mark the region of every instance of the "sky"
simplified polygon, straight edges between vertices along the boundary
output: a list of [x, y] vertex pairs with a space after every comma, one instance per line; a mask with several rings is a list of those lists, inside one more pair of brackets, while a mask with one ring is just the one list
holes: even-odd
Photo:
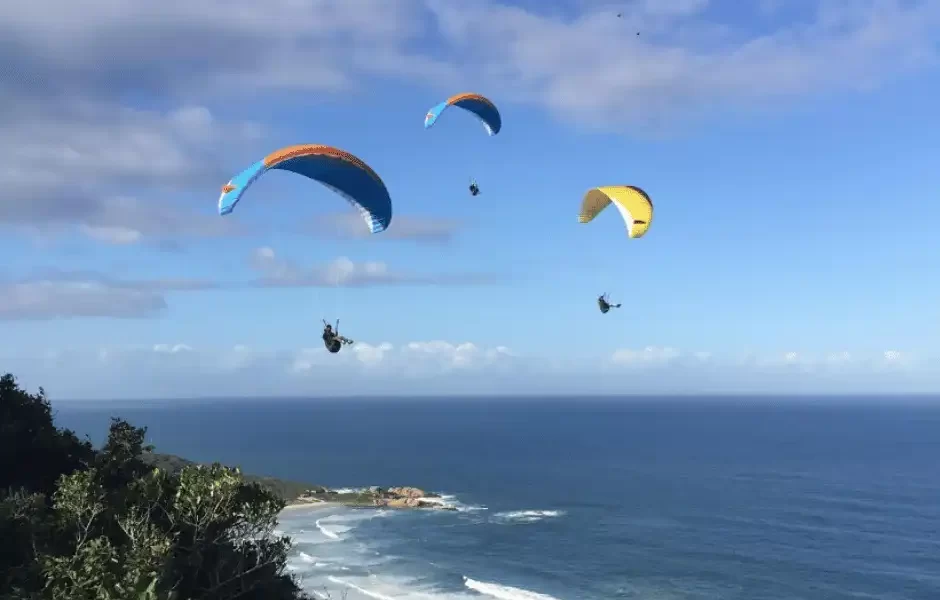
[[[540, 1], [372, 0], [224, 0], [140, 2], [133, 0], [40, 0], [0, 5], [0, 64], [14, 66], [0, 71], [0, 368], [58, 399], [321, 395], [819, 393], [940, 392], [938, 193], [940, 189], [940, 2], [933, 0], [709, 0]], [[236, 173], [275, 149], [298, 143], [328, 144], [353, 153], [381, 174], [396, 211], [389, 230], [372, 236], [342, 197], [303, 177], [272, 171], [254, 185], [232, 215], [217, 215], [219, 189]], [[655, 202], [655, 219], [645, 238], [629, 240], [615, 210], [585, 225], [576, 222], [580, 199], [592, 186], [639, 184]], [[464, 90], [483, 93], [500, 107], [504, 129], [490, 138], [471, 114], [454, 109], [425, 131], [427, 108]], [[321, 319], [336, 320], [355, 344], [329, 356], [320, 341]], [[601, 315], [594, 299], [605, 291], [624, 308]], [[466, 188], [473, 177], [483, 192], [472, 198]]]

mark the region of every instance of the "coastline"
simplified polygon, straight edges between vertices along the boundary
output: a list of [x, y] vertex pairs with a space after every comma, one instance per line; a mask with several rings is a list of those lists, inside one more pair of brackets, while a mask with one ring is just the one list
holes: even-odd
[[442, 510], [457, 511], [456, 507], [437, 494], [414, 487], [394, 487], [386, 488], [375, 486], [351, 489], [333, 489], [322, 486], [318, 486], [306, 490], [295, 498], [288, 501], [288, 507], [328, 505], [367, 509], [399, 509]]
[[291, 502], [286, 505], [284, 509], [282, 509], [281, 513], [300, 509], [319, 510], [330, 508], [336, 508], [345, 506], [341, 503], [337, 502]]
[[[245, 481], [258, 484], [268, 488], [286, 503], [283, 511], [301, 508], [318, 509], [334, 507], [342, 507], [366, 509], [433, 510], [457, 511], [456, 507], [439, 494], [410, 486], [386, 487], [374, 486], [355, 488], [334, 488], [302, 482], [248, 474], [243, 474]], [[146, 453], [143, 458], [148, 464], [176, 474], [186, 467], [203, 464], [170, 454]]]

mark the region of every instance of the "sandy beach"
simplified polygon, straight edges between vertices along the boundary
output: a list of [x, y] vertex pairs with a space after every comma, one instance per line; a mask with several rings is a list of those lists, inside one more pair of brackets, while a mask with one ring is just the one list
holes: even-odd
[[281, 512], [285, 512], [303, 508], [303, 509], [314, 510], [339, 507], [344, 505], [342, 503], [334, 502], [297, 502], [288, 504]]

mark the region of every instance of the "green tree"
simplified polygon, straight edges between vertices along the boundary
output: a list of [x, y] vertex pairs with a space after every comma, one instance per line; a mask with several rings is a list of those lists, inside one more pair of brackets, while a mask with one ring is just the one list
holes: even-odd
[[0, 591], [14, 590], [10, 593], [37, 589], [42, 580], [37, 552], [55, 540], [54, 523], [48, 519], [51, 507], [51, 495], [60, 476], [88, 467], [95, 455], [91, 442], [79, 440], [71, 430], [55, 428], [51, 407], [42, 388], [34, 395], [20, 388], [12, 374], [0, 375]]
[[30, 394], [19, 387], [13, 374], [0, 375], [0, 490], [22, 489], [47, 495], [51, 493], [59, 476], [86, 467], [94, 455], [91, 442], [79, 440], [73, 432], [66, 429], [60, 430], [55, 427], [51, 407], [42, 388], [35, 394]]
[[143, 459], [146, 430], [113, 418], [106, 444], [97, 452], [71, 432], [56, 430], [45, 394], [29, 395], [18, 387], [11, 375], [0, 378], [0, 428], [13, 433], [18, 446], [3, 440], [4, 459], [37, 448], [50, 462], [36, 466], [42, 475], [29, 474], [27, 468], [3, 473], [8, 491], [0, 504], [0, 597], [28, 600], [281, 600], [305, 598], [294, 580], [285, 571], [290, 538], [273, 536], [276, 519], [285, 502], [261, 484], [246, 482], [239, 471], [216, 464], [207, 467], [188, 465], [177, 474], [147, 466]]

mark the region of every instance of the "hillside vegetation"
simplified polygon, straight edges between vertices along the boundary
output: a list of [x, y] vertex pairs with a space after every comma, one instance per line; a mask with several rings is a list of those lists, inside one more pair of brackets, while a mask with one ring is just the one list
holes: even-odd
[[[304, 483], [270, 477], [248, 474], [242, 474], [242, 478], [249, 483], [257, 483], [267, 488], [285, 502], [290, 502], [301, 496], [309, 490], [320, 487], [309, 483]], [[166, 471], [172, 474], [178, 474], [186, 467], [196, 466], [198, 463], [175, 455], [152, 452], [147, 452], [142, 455], [141, 459], [148, 464]]]
[[248, 477], [221, 465], [197, 465], [176, 456], [153, 454], [144, 444], [146, 429], [113, 418], [106, 443], [97, 449], [68, 430], [55, 428], [50, 405], [42, 389], [34, 395], [20, 388], [12, 374], [0, 376], [0, 585], [0, 598], [7, 600], [295, 600], [307, 598], [285, 568], [290, 539], [273, 535], [277, 516], [289, 499], [310, 486], [268, 478]]

